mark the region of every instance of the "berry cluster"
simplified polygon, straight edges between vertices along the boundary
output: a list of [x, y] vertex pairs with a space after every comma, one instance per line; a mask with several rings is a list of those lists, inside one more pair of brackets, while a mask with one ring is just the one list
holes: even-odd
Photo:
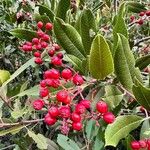
[[131, 146], [132, 150], [136, 150], [145, 149], [150, 150], [150, 141], [148, 138], [147, 140], [133, 141], [131, 142]]
[[150, 10], [146, 10], [148, 11], [143, 11], [139, 13], [139, 17], [137, 20], [136, 17], [132, 15], [131, 17], [130, 15], [130, 22], [132, 22], [133, 24], [133, 22], [140, 25], [144, 25], [143, 24], [145, 20], [149, 20], [150, 12]]
[[[60, 50], [60, 46], [52, 41], [52, 40], [51, 36], [47, 34], [47, 32], [52, 30], [53, 26], [51, 23], [46, 23], [45, 27], [43, 23], [44, 22], [39, 21], [37, 24], [37, 29], [38, 29], [36, 33], [37, 33], [37, 37], [33, 38], [32, 41], [28, 41], [23, 44], [21, 48], [24, 52], [33, 52], [33, 54], [35, 58], [35, 63], [40, 65], [41, 64], [43, 63], [42, 56], [42, 52], [44, 51], [48, 52], [47, 53], [51, 58], [51, 64], [58, 66], [60, 66], [62, 65], [62, 61], [63, 55], [61, 52], [58, 53], [59, 49]], [[45, 31], [44, 33], [42, 29], [46, 30]], [[57, 55], [56, 53], [57, 50]]]

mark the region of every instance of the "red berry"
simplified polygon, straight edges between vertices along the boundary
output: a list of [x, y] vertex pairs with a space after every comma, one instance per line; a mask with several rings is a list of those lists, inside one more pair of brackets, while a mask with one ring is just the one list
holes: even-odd
[[66, 80], [71, 78], [72, 76], [72, 71], [69, 69], [64, 69], [61, 74], [62, 78], [66, 79]]
[[130, 16], [130, 22], [133, 22], [135, 20], [135, 16]]
[[60, 78], [60, 74], [58, 70], [54, 69], [50, 69], [52, 70], [48, 70], [44, 72], [44, 78], [45, 78], [48, 79], [46, 78], [51, 79], [59, 79]]
[[82, 85], [84, 82], [83, 77], [77, 74], [73, 77], [73, 83], [76, 85]]
[[46, 114], [44, 118], [44, 122], [48, 125], [54, 125], [55, 124], [57, 120], [56, 119], [51, 117], [49, 113], [47, 114]]
[[45, 97], [49, 95], [49, 90], [46, 88], [41, 88], [40, 91], [40, 97]]
[[61, 59], [63, 58], [63, 54], [61, 53], [57, 53], [57, 57]]
[[36, 64], [42, 64], [43, 62], [41, 58], [40, 57], [36, 57], [34, 61]]
[[48, 114], [49, 112], [50, 116], [54, 117], [58, 117], [59, 115], [59, 111], [57, 107], [53, 106], [49, 109]]
[[41, 44], [37, 44], [39, 45], [35, 45], [35, 49], [38, 50], [42, 50], [42, 48]]
[[150, 10], [147, 10], [146, 13], [147, 16], [150, 16]]
[[54, 56], [53, 58], [52, 56], [51, 62], [53, 65], [60, 66], [62, 65], [62, 60], [56, 56]]
[[46, 80], [46, 85], [50, 87], [53, 85], [53, 79], [46, 79], [45, 82]]
[[27, 41], [28, 42], [25, 42], [26, 45], [31, 46], [32, 46], [32, 43]]
[[43, 26], [43, 22], [39, 21], [37, 24], [37, 27], [41, 29]]
[[28, 45], [24, 44], [22, 47], [22, 50], [27, 51], [28, 51]]
[[37, 99], [39, 100], [35, 100], [33, 103], [33, 108], [36, 110], [41, 110], [42, 109], [44, 105], [44, 101], [41, 99]]
[[60, 46], [59, 45], [55, 43], [54, 45], [53, 43], [53, 46], [57, 52], [58, 51], [60, 50]]
[[108, 107], [107, 103], [103, 102], [105, 101], [100, 101], [96, 104], [96, 108], [99, 113], [106, 113], [108, 111]]
[[139, 143], [141, 148], [146, 148], [147, 146], [147, 144], [145, 140], [140, 140]]
[[91, 102], [89, 100], [83, 99], [85, 100], [81, 100], [80, 103], [81, 104], [86, 108], [88, 108], [86, 109], [90, 108]]
[[47, 43], [43, 41], [42, 43], [41, 41], [41, 47], [44, 48], [45, 48], [49, 45]]
[[83, 114], [86, 110], [84, 106], [81, 104], [77, 104], [75, 107], [75, 112], [79, 114]]
[[34, 52], [34, 56], [37, 57], [41, 57], [41, 53], [39, 52]]
[[108, 112], [103, 115], [103, 119], [106, 123], [110, 124], [114, 122], [115, 120], [115, 116], [110, 112]]
[[71, 112], [69, 107], [67, 106], [61, 106], [59, 110], [60, 116], [63, 118], [70, 118]]
[[55, 53], [55, 50], [51, 49], [53, 50], [49, 50], [48, 53], [50, 57], [53, 57]]
[[63, 102], [67, 99], [68, 95], [68, 92], [64, 90], [61, 91], [60, 91], [56, 94], [56, 98], [59, 102]]
[[140, 11], [139, 16], [144, 16], [145, 14], [145, 12], [141, 12]]
[[39, 39], [37, 38], [33, 38], [32, 41], [33, 44], [38, 44], [39, 43]]
[[45, 27], [47, 31], [48, 30], [52, 30], [53, 26], [51, 23], [46, 23]]
[[134, 149], [139, 150], [140, 149], [140, 145], [139, 142], [135, 141], [132, 141], [131, 144], [131, 148]]
[[71, 116], [72, 121], [75, 122], [80, 122], [81, 121], [81, 117], [78, 113], [74, 112], [73, 112]]
[[37, 31], [37, 36], [39, 37], [43, 37], [44, 36], [44, 32], [40, 31]]
[[80, 131], [82, 128], [82, 123], [80, 122], [73, 122], [72, 126], [73, 130], [75, 130]]
[[52, 85], [53, 88], [58, 88], [60, 84], [60, 80], [58, 79], [53, 79], [52, 82], [53, 80]]
[[144, 23], [143, 19], [140, 19], [136, 22], [140, 25], [142, 25]]
[[66, 96], [68, 97], [62, 102], [65, 104], [70, 104], [71, 102], [71, 97], [70, 96]]
[[46, 86], [46, 82], [47, 81], [43, 80], [41, 81], [40, 82], [40, 86], [45, 88]]
[[42, 38], [44, 41], [49, 41], [50, 37], [48, 36], [50, 35], [44, 34]]

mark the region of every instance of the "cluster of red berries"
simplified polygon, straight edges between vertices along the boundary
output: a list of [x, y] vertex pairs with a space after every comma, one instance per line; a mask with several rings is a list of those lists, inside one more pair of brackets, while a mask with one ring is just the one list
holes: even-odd
[[[35, 60], [34, 60], [36, 64], [41, 64], [43, 63], [42, 56], [41, 54], [45, 49], [47, 53], [51, 58], [51, 64], [55, 65], [60, 66], [62, 65], [62, 61], [63, 55], [61, 52], [58, 53], [59, 49], [60, 50], [60, 46], [58, 44], [54, 43], [53, 42], [51, 36], [47, 34], [47, 32], [52, 30], [53, 26], [51, 23], [46, 23], [45, 27], [43, 23], [44, 22], [39, 21], [37, 24], [37, 29], [38, 29], [36, 33], [37, 33], [37, 37], [33, 38], [32, 41], [28, 41], [23, 44], [21, 48], [24, 52], [34, 52], [34, 54]], [[42, 31], [42, 29], [45, 29], [45, 32]], [[57, 55], [56, 53], [57, 50]]]
[[148, 11], [143, 11], [139, 13], [139, 17], [136, 21], [136, 17], [132, 15], [131, 17], [130, 15], [130, 22], [133, 22], [140, 25], [144, 25], [143, 24], [145, 20], [149, 20], [150, 12], [150, 10], [146, 10]]
[[136, 150], [145, 149], [150, 150], [150, 141], [148, 138], [147, 140], [133, 141], [131, 142], [131, 146], [132, 150]]

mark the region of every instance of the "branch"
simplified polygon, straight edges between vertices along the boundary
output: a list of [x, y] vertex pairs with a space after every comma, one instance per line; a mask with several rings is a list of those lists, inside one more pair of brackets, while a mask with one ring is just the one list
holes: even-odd
[[134, 46], [138, 46], [140, 43], [145, 41], [150, 40], [150, 36], [148, 37], [146, 37], [140, 40], [136, 43], [135, 42]]

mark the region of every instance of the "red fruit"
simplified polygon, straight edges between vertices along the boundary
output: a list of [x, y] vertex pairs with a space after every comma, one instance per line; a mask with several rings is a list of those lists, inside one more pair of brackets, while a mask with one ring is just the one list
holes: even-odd
[[33, 108], [36, 110], [41, 110], [42, 109], [44, 105], [44, 101], [41, 99], [37, 99], [39, 100], [35, 100], [33, 103]]
[[31, 46], [32, 46], [32, 43], [30, 42], [25, 42], [26, 45]]
[[74, 75], [73, 79], [73, 83], [76, 85], [82, 85], [84, 82], [83, 77], [77, 74], [75, 75]]
[[70, 104], [71, 102], [71, 97], [70, 96], [66, 96], [68, 97], [62, 102], [65, 104]]
[[54, 69], [50, 69], [52, 70], [48, 70], [44, 72], [44, 78], [45, 78], [48, 79], [46, 78], [51, 79], [59, 79], [60, 78], [60, 74], [58, 70]]
[[64, 90], [61, 90], [63, 91], [59, 91], [56, 95], [56, 99], [60, 102], [62, 102], [66, 101], [67, 97], [68, 99], [68, 92]]
[[46, 114], [44, 118], [44, 122], [48, 125], [54, 125], [55, 124], [57, 120], [56, 119], [51, 117], [49, 113], [47, 114]]
[[80, 122], [81, 121], [81, 117], [78, 113], [74, 112], [73, 112], [71, 116], [72, 121], [75, 122]]
[[34, 52], [34, 56], [37, 57], [41, 57], [41, 53], [39, 52]]
[[49, 45], [47, 43], [43, 41], [42, 43], [41, 41], [41, 47], [44, 48], [45, 48]]
[[83, 99], [85, 100], [81, 100], [80, 103], [81, 104], [86, 108], [88, 108], [86, 109], [90, 108], [91, 102], [89, 100]]
[[55, 43], [54, 45], [53, 43], [53, 46], [57, 52], [58, 51], [60, 50], [60, 46], [59, 45]]
[[32, 46], [28, 46], [28, 51], [32, 51]]
[[41, 81], [40, 82], [40, 86], [45, 88], [46, 86], [46, 82], [47, 81], [43, 80]]
[[39, 37], [43, 37], [44, 36], [44, 32], [40, 31], [37, 31], [37, 36]]
[[38, 50], [42, 50], [42, 48], [41, 44], [37, 44], [39, 45], [35, 45], [35, 49]]
[[79, 104], [78, 103], [75, 107], [75, 112], [79, 114], [83, 114], [86, 110], [84, 106], [85, 105]]
[[71, 114], [70, 108], [67, 106], [61, 106], [59, 110], [60, 116], [63, 118], [70, 118]]
[[135, 20], [135, 16], [130, 16], [130, 22], [133, 22]]
[[72, 126], [73, 130], [75, 130], [80, 131], [82, 128], [82, 123], [80, 122], [73, 122]]
[[52, 30], [53, 26], [51, 23], [46, 23], [45, 27], [47, 31], [48, 30]]
[[46, 80], [46, 85], [50, 87], [53, 85], [53, 79], [46, 79], [45, 82]]
[[39, 43], [39, 39], [37, 38], [33, 38], [32, 41], [33, 44], [38, 44]]
[[53, 65], [60, 66], [62, 65], [62, 60], [56, 56], [54, 56], [53, 58], [52, 56], [51, 62]]
[[50, 35], [44, 34], [42, 38], [44, 41], [49, 41], [50, 37], [48, 36]]
[[103, 119], [106, 123], [110, 124], [114, 122], [115, 120], [115, 116], [110, 112], [108, 112], [103, 115]]
[[108, 107], [107, 103], [103, 102], [105, 101], [100, 101], [96, 104], [96, 108], [99, 113], [106, 113], [108, 111]]
[[141, 12], [140, 11], [139, 16], [144, 16], [145, 14], [145, 12]]
[[132, 141], [131, 144], [131, 148], [134, 149], [139, 150], [140, 149], [140, 145], [139, 142], [135, 141]]
[[41, 58], [40, 57], [36, 57], [34, 61], [36, 64], [42, 64], [43, 62]]
[[69, 69], [64, 69], [61, 74], [62, 78], [66, 79], [66, 80], [71, 78], [72, 76], [72, 71]]
[[146, 13], [147, 16], [150, 16], [150, 10], [147, 10]]
[[48, 114], [49, 112], [50, 116], [54, 117], [54, 118], [59, 116], [59, 111], [57, 107], [53, 106], [49, 109]]
[[40, 97], [45, 97], [49, 95], [49, 90], [46, 88], [41, 88], [40, 91]]
[[141, 148], [146, 148], [147, 146], [147, 144], [145, 140], [140, 140], [139, 143]]
[[53, 79], [52, 82], [53, 80], [52, 85], [53, 88], [58, 88], [60, 84], [60, 80], [58, 79]]
[[57, 57], [61, 59], [63, 58], [63, 54], [61, 53], [57, 53]]
[[27, 51], [28, 51], [28, 45], [24, 44], [22, 47], [22, 50]]
[[144, 23], [143, 19], [140, 19], [136, 22], [140, 25], [142, 25]]
[[53, 57], [55, 53], [55, 50], [51, 49], [53, 50], [49, 50], [48, 53], [50, 57]]
[[43, 22], [39, 21], [37, 24], [37, 27], [41, 29], [43, 26]]

